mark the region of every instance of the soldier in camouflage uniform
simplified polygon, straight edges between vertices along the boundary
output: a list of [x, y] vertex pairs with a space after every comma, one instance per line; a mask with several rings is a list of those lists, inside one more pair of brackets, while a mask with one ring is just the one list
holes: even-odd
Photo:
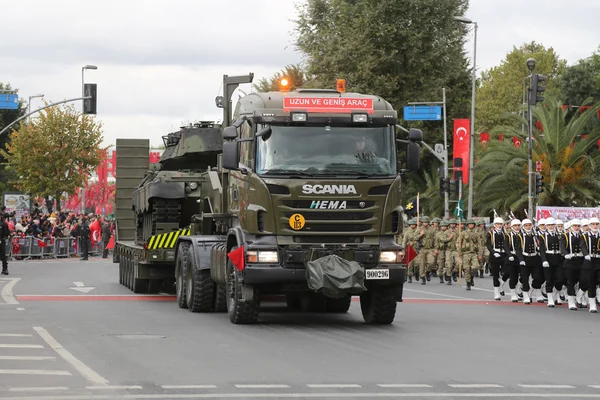
[[[449, 225], [447, 221], [442, 221], [440, 224], [440, 230], [436, 232], [435, 241], [435, 250], [434, 254], [437, 260], [437, 275], [440, 279], [440, 283], [444, 283], [444, 271], [446, 264], [446, 253], [448, 248], [448, 244], [451, 242], [454, 237], [452, 232], [448, 231], [448, 225]], [[451, 278], [446, 274], [446, 281]]]
[[[439, 232], [440, 228], [440, 223], [443, 221], [439, 218], [436, 217], [431, 220], [431, 226], [432, 226], [435, 233]], [[435, 235], [434, 238], [434, 248], [433, 269], [432, 274], [435, 276], [439, 276], [437, 275], [438, 265], [437, 254], [435, 251]]]
[[457, 220], [451, 219], [449, 222], [449, 227], [448, 231], [453, 234], [452, 240], [448, 243], [445, 260], [446, 266], [446, 276], [452, 278], [447, 280], [447, 284], [451, 286], [451, 280], [457, 283], [458, 273], [458, 246], [457, 248], [458, 241], [458, 237]]
[[430, 281], [431, 272], [434, 268], [434, 250], [435, 230], [429, 226], [429, 218], [425, 215], [422, 219], [423, 226], [420, 229], [420, 234], [419, 236], [421, 244], [421, 248], [418, 256], [419, 274], [421, 278], [421, 284], [425, 286], [426, 280]]
[[485, 273], [489, 273], [489, 268], [486, 261], [489, 259], [489, 252], [486, 245], [486, 241], [488, 229], [486, 227], [485, 220], [481, 219], [479, 222], [479, 228], [478, 232], [480, 236], [480, 248], [484, 250], [482, 250], [482, 261], [480, 262], [479, 275], [480, 279], [484, 277], [484, 270], [485, 268]]
[[474, 276], [479, 266], [479, 263], [482, 259], [481, 254], [482, 250], [480, 244], [480, 239], [478, 234], [475, 230], [475, 221], [472, 219], [467, 219], [467, 229], [461, 233], [461, 237], [459, 245], [459, 257], [461, 257], [462, 263], [462, 269], [464, 272], [466, 283], [466, 290], [471, 290], [471, 287], [474, 286]]
[[[416, 251], [418, 251], [419, 232], [417, 229], [417, 223], [415, 219], [411, 219], [408, 221], [409, 229], [405, 229], [401, 244], [405, 250], [409, 245]], [[408, 268], [408, 283], [412, 283], [412, 278], [415, 273], [416, 258], [409, 263]]]

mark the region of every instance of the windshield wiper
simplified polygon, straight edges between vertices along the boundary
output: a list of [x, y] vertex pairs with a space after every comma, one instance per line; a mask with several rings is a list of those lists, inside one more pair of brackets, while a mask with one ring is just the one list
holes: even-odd
[[270, 170], [266, 170], [262, 171], [262, 175], [292, 175], [307, 176], [311, 177], [315, 175], [313, 174], [302, 170], [286, 169], [272, 169]]

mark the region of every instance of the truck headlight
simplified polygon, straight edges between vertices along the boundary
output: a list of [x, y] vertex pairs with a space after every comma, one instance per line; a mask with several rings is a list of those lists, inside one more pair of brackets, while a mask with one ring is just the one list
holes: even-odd
[[252, 263], [278, 263], [278, 251], [247, 251], [246, 254], [247, 262]]
[[167, 250], [166, 253], [166, 259], [169, 260], [174, 260], [175, 258], [175, 250]]
[[380, 263], [396, 263], [401, 262], [405, 254], [401, 251], [382, 251], [380, 254]]
[[193, 190], [197, 189], [198, 185], [197, 182], [191, 182], [190, 184], [189, 182], [189, 187]]

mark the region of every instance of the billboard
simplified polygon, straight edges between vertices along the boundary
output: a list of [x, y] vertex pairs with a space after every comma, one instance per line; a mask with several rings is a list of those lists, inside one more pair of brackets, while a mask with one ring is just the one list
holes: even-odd
[[19, 193], [5, 193], [3, 196], [3, 204], [6, 208], [6, 212], [11, 213], [12, 211], [16, 211], [15, 218], [19, 219], [24, 215], [29, 214], [30, 210], [31, 202], [30, 196], [25, 194]]
[[538, 206], [536, 210], [536, 219], [539, 220], [543, 218], [547, 218], [552, 217], [556, 219], [560, 219], [564, 221], [570, 220], [575, 218], [582, 219], [588, 219], [592, 217], [599, 217], [599, 209], [590, 207], [591, 208], [573, 207], [560, 207]]
[[0, 109], [17, 110], [19, 105], [18, 100], [18, 95], [16, 94], [12, 94], [0, 93]]

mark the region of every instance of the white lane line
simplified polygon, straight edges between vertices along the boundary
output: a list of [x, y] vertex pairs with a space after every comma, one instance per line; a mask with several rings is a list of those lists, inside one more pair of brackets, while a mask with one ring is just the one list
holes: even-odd
[[573, 389], [576, 387], [569, 385], [562, 385], [542, 384], [518, 384], [519, 387], [527, 388], [544, 389]]
[[138, 389], [142, 389], [142, 387], [140, 386], [134, 385], [132, 386], [86, 386], [86, 389], [93, 390], [125, 390]]
[[14, 392], [38, 392], [53, 391], [57, 391], [61, 390], [65, 391], [68, 390], [68, 387], [12, 387], [14, 388], [9, 388], [9, 391]]
[[600, 385], [588, 385], [588, 387], [598, 389], [600, 389]]
[[281, 384], [236, 384], [235, 387], [239, 389], [273, 389], [286, 388], [290, 388], [290, 386], [289, 385]]
[[379, 387], [386, 388], [432, 388], [433, 386], [426, 384], [378, 384]]
[[0, 296], [4, 301], [6, 304], [10, 304], [14, 305], [16, 304], [20, 304], [16, 299], [13, 294], [12, 290], [15, 285], [21, 278], [8, 278], [10, 279], [7, 284], [3, 286], [1, 291], [0, 292]]
[[313, 388], [361, 388], [362, 386], [358, 384], [307, 384], [308, 387]]
[[73, 375], [69, 371], [53, 370], [40, 370], [18, 369], [0, 369], [0, 374], [15, 375], [55, 375], [68, 376]]
[[31, 337], [34, 335], [30, 334], [22, 334], [4, 333], [0, 333], [0, 337]]
[[33, 329], [39, 334], [42, 339], [66, 361], [70, 364], [86, 379], [90, 382], [96, 385], [106, 385], [110, 382], [87, 366], [68, 351], [61, 345], [49, 334], [47, 330], [42, 327], [34, 327]]
[[498, 384], [449, 384], [448, 386], [455, 388], [503, 388], [503, 386]]
[[83, 282], [73, 282], [73, 284], [77, 287], [84, 287], [85, 285], [84, 286]]
[[211, 389], [215, 389], [218, 387], [215, 385], [162, 385], [160, 386], [164, 389]]
[[404, 288], [405, 291], [432, 295], [457, 299], [464, 300], [478, 300], [476, 299], [463, 297], [450, 295], [432, 292], [418, 290], [412, 289]]
[[44, 348], [43, 345], [20, 344], [19, 344], [0, 344], [0, 348], [22, 348], [37, 349]]
[[16, 308], [17, 311], [25, 311], [25, 308]]
[[51, 360], [55, 360], [56, 358], [57, 357], [49, 356], [0, 356], [0, 360], [10, 360], [31, 361], [36, 361]]

